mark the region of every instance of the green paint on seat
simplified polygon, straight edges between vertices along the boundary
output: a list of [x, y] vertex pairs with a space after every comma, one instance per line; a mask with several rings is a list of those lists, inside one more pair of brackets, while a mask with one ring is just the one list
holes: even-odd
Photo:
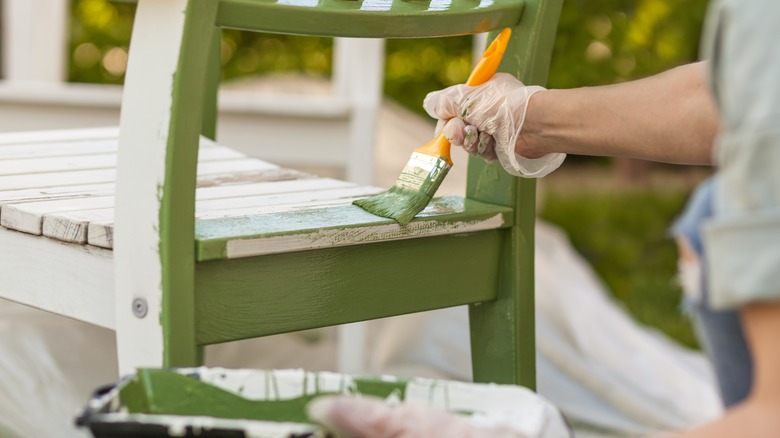
[[[401, 227], [394, 220], [376, 216], [352, 205], [303, 210], [291, 212], [262, 214], [221, 219], [204, 220], [196, 222], [197, 261], [206, 261], [233, 258], [227, 249], [232, 242], [242, 244], [256, 242], [259, 251], [256, 255], [271, 254], [293, 250], [314, 249], [436, 235], [445, 231], [449, 234], [468, 231], [478, 227], [482, 230], [508, 227], [512, 223], [513, 211], [509, 208], [456, 197], [436, 198], [411, 224]], [[294, 243], [284, 242], [284, 236], [298, 238]]]

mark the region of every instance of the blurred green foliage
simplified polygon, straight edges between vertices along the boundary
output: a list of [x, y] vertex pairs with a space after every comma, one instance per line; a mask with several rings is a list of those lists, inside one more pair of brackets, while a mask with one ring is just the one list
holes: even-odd
[[558, 30], [549, 83], [554, 88], [565, 88], [606, 84], [644, 77], [697, 59], [700, 33], [708, 0], [565, 0]]
[[[700, 30], [707, 0], [565, 0], [561, 17], [549, 82], [550, 87], [563, 88], [611, 83], [649, 75], [696, 59]], [[70, 80], [76, 82], [122, 83], [135, 5], [107, 0], [76, 0], [72, 2]], [[417, 40], [390, 40], [387, 45], [385, 93], [414, 111], [421, 112], [421, 102], [427, 92], [464, 81], [470, 72], [472, 43], [469, 37]], [[222, 50], [223, 79], [271, 72], [290, 71], [328, 77], [331, 71], [332, 39], [262, 34], [228, 30], [223, 33]]]
[[112, 3], [105, 0], [76, 0], [71, 3], [72, 13], [70, 28], [70, 48], [69, 79], [74, 82], [103, 83], [121, 83], [124, 77], [129, 39], [131, 33], [135, 6], [127, 3]]

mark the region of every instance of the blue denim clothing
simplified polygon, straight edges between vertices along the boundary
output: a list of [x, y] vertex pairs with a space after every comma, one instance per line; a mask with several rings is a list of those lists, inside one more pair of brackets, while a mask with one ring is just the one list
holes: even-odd
[[689, 303], [695, 330], [704, 349], [713, 363], [722, 399], [725, 406], [729, 407], [745, 399], [749, 392], [752, 380], [752, 361], [742, 329], [739, 313], [733, 310], [714, 310], [708, 303], [707, 265], [702, 240], [702, 225], [713, 216], [713, 203], [716, 184], [715, 179], [709, 179], [700, 185], [690, 198], [683, 213], [671, 229], [674, 237], [685, 238], [697, 254], [702, 268], [699, 298]]

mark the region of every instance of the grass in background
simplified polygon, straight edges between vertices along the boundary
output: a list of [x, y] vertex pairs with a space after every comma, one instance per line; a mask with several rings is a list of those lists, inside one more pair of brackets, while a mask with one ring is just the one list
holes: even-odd
[[[672, 184], [632, 184], [609, 182], [611, 175], [603, 169], [595, 174], [578, 170], [562, 169], [565, 178], [577, 180], [558, 185], [555, 174], [550, 176], [550, 183], [545, 185], [541, 217], [565, 229], [573, 245], [595, 270], [613, 295], [640, 323], [655, 327], [687, 346], [694, 347], [698, 345], [687, 317], [680, 312], [681, 290], [675, 279], [677, 258], [676, 246], [668, 233], [669, 226], [681, 211], [694, 183]], [[599, 185], [578, 184], [583, 179], [599, 178]]]

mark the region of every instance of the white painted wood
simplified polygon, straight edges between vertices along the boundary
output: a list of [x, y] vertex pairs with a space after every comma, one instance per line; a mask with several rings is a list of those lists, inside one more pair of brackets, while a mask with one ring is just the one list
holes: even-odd
[[487, 46], [488, 38], [488, 33], [480, 33], [474, 35], [472, 39], [472, 65], [476, 65], [481, 58]]
[[362, 184], [372, 184], [374, 177], [374, 154], [376, 139], [377, 116], [381, 100], [384, 66], [385, 43], [383, 39], [347, 38], [335, 38], [334, 43], [334, 79], [337, 92], [348, 97], [350, 105], [349, 145], [347, 180]]
[[[107, 127], [95, 127], [76, 129], [52, 129], [29, 131], [24, 131], [4, 132], [0, 134], [0, 151], [5, 150], [1, 148], [9, 146], [14, 147], [28, 145], [34, 148], [43, 147], [61, 147], [66, 148], [73, 147], [79, 144], [106, 141], [118, 142], [119, 130], [118, 126], [109, 126]], [[200, 142], [200, 148], [208, 148], [217, 146], [216, 142], [201, 135], [199, 142]]]
[[93, 222], [98, 221], [102, 222], [113, 221], [115, 213], [114, 208], [106, 208], [100, 209], [68, 212], [64, 212], [57, 214], [48, 214], [43, 217], [42, 226], [42, 235], [48, 237], [66, 242], [84, 244], [88, 242], [88, 237], [89, 225]]
[[[355, 184], [326, 178], [306, 178], [304, 179], [261, 182], [241, 181], [221, 186], [199, 187], [196, 192], [196, 199], [201, 200], [226, 198], [301, 191], [319, 188], [326, 188], [349, 187]], [[0, 208], [4, 205], [25, 202], [33, 202], [50, 201], [74, 198], [112, 196], [115, 191], [113, 182], [103, 184], [68, 186], [48, 188], [0, 191]]]
[[351, 374], [363, 374], [367, 372], [365, 360], [366, 357], [367, 325], [364, 321], [356, 323], [340, 325], [338, 329], [337, 363], [338, 371], [342, 373]]
[[[87, 235], [88, 239], [87, 243], [91, 245], [106, 249], [112, 249], [114, 245], [114, 220], [113, 213], [111, 218], [100, 220], [91, 219], [87, 227]], [[52, 220], [58, 220], [58, 217], [52, 217]], [[67, 220], [70, 224], [70, 219], [65, 218], [64, 220]]]
[[[159, 251], [160, 242], [159, 229], [160, 205], [157, 198], [165, 179], [166, 148], [168, 141], [173, 91], [173, 78], [176, 71], [182, 39], [187, 0], [140, 0], [136, 14], [124, 92], [120, 128], [116, 223], [117, 227], [114, 240], [117, 339], [120, 373], [124, 374], [139, 366], [161, 366], [163, 362], [163, 336], [159, 317], [162, 303], [162, 269]], [[132, 312], [132, 303], [135, 298], [144, 298], [149, 306], [146, 318], [136, 318]]]
[[[42, 235], [74, 243], [87, 243], [89, 223], [93, 221], [108, 221], [108, 227], [113, 219], [114, 198], [111, 184], [94, 185], [94, 190], [80, 190], [77, 185], [63, 197], [54, 197], [43, 190], [24, 190], [0, 192], [0, 206], [6, 204], [0, 211], [0, 225], [10, 229], [38, 235]], [[207, 211], [232, 205], [243, 207], [256, 205], [259, 195], [264, 195], [267, 199], [284, 199], [285, 193], [352, 187], [353, 184], [331, 179], [310, 178], [299, 180], [241, 184], [199, 188], [196, 193], [196, 198], [208, 201], [200, 206]], [[246, 170], [247, 166], [253, 171], [257, 165], [264, 169], [270, 165], [254, 160], [231, 160], [226, 170], [230, 175]], [[227, 148], [221, 147], [207, 147], [201, 156], [202, 160], [242, 156]], [[102, 242], [97, 238], [98, 245], [111, 248], [111, 244]], [[19, 202], [23, 200], [31, 201], [31, 198], [44, 198], [34, 202]], [[107, 235], [111, 230], [95, 231]], [[9, 203], [7, 194], [15, 195]], [[29, 160], [41, 163], [43, 160]], [[242, 198], [231, 200], [224, 198]], [[214, 205], [215, 200], [222, 200]]]
[[[423, 236], [431, 236], [464, 233], [500, 228], [504, 222], [501, 213], [484, 220], [456, 222], [442, 222], [434, 220], [420, 221], [413, 222], [403, 227], [397, 224], [386, 224], [369, 227], [353, 228], [338, 228], [339, 224], [335, 224], [337, 228], [325, 228], [303, 233], [264, 237], [253, 239], [240, 239], [229, 241], [227, 245], [227, 255], [228, 259], [254, 256], [284, 253], [294, 251], [346, 246], [381, 241], [403, 240]], [[324, 228], [329, 224], [323, 223]]]
[[[348, 205], [357, 197], [332, 200], [312, 201], [301, 203], [279, 205], [263, 207], [253, 207], [239, 208], [228, 211], [223, 210], [200, 212], [196, 212], [196, 219], [200, 220], [217, 219], [224, 219], [234, 217], [241, 217], [267, 213], [281, 213], [337, 206]], [[68, 212], [50, 214], [47, 218], [53, 220], [61, 221], [65, 224], [71, 224], [79, 221], [81, 213], [92, 217], [89, 223], [87, 234], [88, 238], [87, 242], [91, 245], [109, 249], [113, 247], [114, 222], [113, 216], [102, 218], [96, 221], [98, 213], [107, 215], [111, 212], [105, 209], [100, 211]]]
[[46, 238], [33, 236], [0, 228], [0, 258], [0, 265], [3, 269], [0, 285], [0, 297], [111, 329], [115, 328], [114, 317], [114, 297], [112, 293], [114, 285], [114, 276], [111, 251], [80, 245], [69, 245]]
[[[0, 190], [16, 190], [64, 186], [73, 186], [83, 184], [95, 184], [110, 183], [116, 181], [116, 169], [100, 169], [98, 170], [86, 170], [70, 172], [55, 172], [39, 174], [33, 174], [0, 176]], [[201, 178], [225, 176], [225, 178], [242, 174], [258, 173], [279, 168], [276, 166], [259, 160], [249, 159], [237, 159], [220, 161], [202, 162], [198, 164], [198, 172]]]
[[[42, 235], [73, 243], [87, 243], [90, 222], [98, 221], [103, 222], [105, 227], [112, 227], [115, 201], [114, 196], [93, 196], [91, 197], [61, 199], [37, 202], [19, 203], [5, 206], [0, 213], [0, 225], [10, 229], [38, 235]], [[327, 199], [349, 196], [355, 193], [364, 194], [366, 189], [355, 188], [353, 184], [330, 179], [309, 179], [303, 180], [203, 188], [196, 191], [196, 198], [204, 201], [197, 204], [197, 213], [221, 211], [228, 216], [231, 209], [236, 209], [259, 206], [265, 207], [287, 203], [300, 204], [322, 198]], [[110, 243], [90, 238], [89, 242], [102, 247], [111, 248]], [[93, 227], [93, 230], [103, 236], [110, 236], [110, 230]]]
[[[269, 169], [256, 174], [251, 172], [234, 174], [233, 172], [204, 174], [199, 175], [198, 182], [199, 188], [197, 193], [203, 193], [203, 199], [236, 196], [242, 196], [267, 193], [270, 185], [275, 184], [293, 184], [302, 180], [279, 181], [275, 179], [310, 178], [310, 176], [283, 169]], [[115, 183], [107, 183], [76, 185], [70, 185], [12, 190], [0, 190], [0, 207], [7, 204], [92, 196], [107, 196], [115, 194]], [[216, 184], [227, 184], [222, 187]], [[351, 183], [342, 182], [346, 186]]]
[[[10, 229], [37, 235], [41, 235], [44, 216], [52, 213], [104, 208], [113, 208], [115, 201], [113, 196], [104, 196], [102, 197], [92, 197], [36, 202], [13, 204], [3, 206], [0, 212], [0, 225]], [[64, 239], [62, 240], [73, 242], [79, 242], [74, 240]]]
[[3, 0], [2, 22], [0, 26], [2, 30], [3, 77], [8, 81], [29, 82], [60, 82], [65, 80], [66, 63], [68, 0]]
[[5, 190], [16, 190], [31, 189], [64, 186], [71, 186], [85, 184], [97, 184], [114, 182], [116, 177], [116, 169], [103, 169], [101, 170], [89, 170], [74, 172], [57, 172], [41, 174], [0, 176], [0, 189]]
[[[197, 220], [237, 217], [257, 214], [291, 212], [337, 205], [347, 205], [357, 198], [382, 191], [382, 189], [362, 186], [324, 190], [310, 190], [280, 194], [203, 200], [196, 205], [196, 216]], [[86, 243], [105, 248], [113, 248], [114, 210], [110, 208], [99, 208], [88, 210], [66, 210], [61, 211], [51, 211], [44, 214], [27, 213], [25, 225], [29, 226], [31, 230], [36, 230], [36, 219], [40, 220], [43, 235], [76, 243]], [[14, 228], [23, 226], [13, 223]], [[18, 208], [22, 204], [9, 207]], [[22, 221], [14, 215], [15, 220]]]
[[0, 134], [0, 146], [5, 145], [17, 145], [27, 143], [44, 143], [49, 142], [58, 143], [72, 141], [85, 141], [115, 139], [118, 138], [119, 130], [116, 126], [107, 127], [76, 129], [50, 130], [19, 132], [13, 132]]
[[216, 219], [274, 213], [283, 213], [308, 210], [331, 206], [348, 205], [356, 199], [374, 194], [381, 193], [384, 189], [367, 186], [358, 186], [354, 188], [335, 191], [325, 191], [321, 193], [314, 192], [292, 195], [287, 199], [282, 199], [278, 196], [269, 197], [265, 205], [254, 205], [241, 207], [236, 205], [232, 208], [201, 210], [195, 215], [199, 220]]
[[116, 154], [91, 154], [84, 156], [48, 157], [41, 158], [4, 160], [0, 161], [0, 176], [19, 175], [26, 175], [65, 171], [105, 169], [111, 169], [116, 167]]
[[353, 199], [357, 197], [364, 196], [368, 193], [376, 193], [383, 189], [363, 186], [330, 189], [326, 188], [311, 189], [305, 191], [232, 198], [206, 200], [196, 203], [196, 218], [198, 213], [213, 212], [217, 214], [222, 213], [226, 216], [230, 216], [232, 210], [254, 209], [259, 212], [264, 211], [273, 211], [274, 206], [305, 205], [322, 201], [345, 199]]
[[74, 156], [90, 154], [99, 154], [116, 153], [117, 147], [117, 140], [84, 140], [86, 141], [54, 143], [31, 143], [16, 145], [0, 145], [0, 160], [10, 160], [24, 158], [34, 158]]
[[[29, 157], [5, 160], [0, 159], [0, 176], [34, 174], [67, 171], [104, 169], [116, 168], [117, 153], [91, 153], [86, 155], [43, 157]], [[205, 148], [199, 155], [199, 162], [208, 162], [228, 160], [246, 160], [259, 161], [248, 158], [240, 152], [224, 147]]]
[[255, 183], [198, 188], [196, 191], [196, 200], [201, 201], [219, 199], [264, 195], [289, 193], [316, 190], [340, 188], [353, 187], [355, 184], [328, 178], [307, 178], [284, 181], [275, 181]]
[[104, 184], [66, 186], [0, 191], [0, 209], [4, 205], [22, 202], [31, 202], [92, 196], [104, 196], [113, 195], [115, 191], [115, 187], [114, 183], [102, 183]]
[[199, 163], [197, 171], [199, 176], [219, 174], [233, 174], [255, 172], [278, 169], [277, 165], [272, 164], [256, 159], [247, 158], [243, 159], [206, 162]]

